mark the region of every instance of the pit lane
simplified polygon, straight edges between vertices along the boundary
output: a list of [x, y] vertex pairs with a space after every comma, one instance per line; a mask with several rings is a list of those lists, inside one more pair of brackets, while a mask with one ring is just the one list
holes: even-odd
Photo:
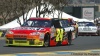
[[72, 51], [79, 50], [83, 50], [96, 49], [100, 49], [100, 36], [80, 36], [78, 37], [74, 40], [72, 41], [72, 45], [61, 46], [49, 47], [9, 47], [5, 46], [5, 39], [0, 39], [0, 54], [9, 54], [22, 53], [28, 53], [41, 52], [46, 52], [59, 51], [69, 51], [74, 50]]

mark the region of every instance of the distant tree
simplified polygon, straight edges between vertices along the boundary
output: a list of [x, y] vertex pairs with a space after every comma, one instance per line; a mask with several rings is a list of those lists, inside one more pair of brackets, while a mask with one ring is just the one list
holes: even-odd
[[[68, 4], [68, 0], [41, 0], [37, 1], [39, 0], [34, 0], [36, 7], [36, 17], [40, 17], [41, 14], [44, 14], [43, 17], [45, 16], [45, 13], [50, 13], [54, 11], [55, 9], [59, 10], [58, 13], [59, 14], [58, 17], [59, 19], [59, 15], [61, 17], [62, 16], [61, 12], [65, 5], [66, 6]], [[49, 6], [50, 6], [52, 7], [50, 9]], [[41, 10], [41, 6], [42, 4], [42, 8]], [[52, 6], [50, 5], [54, 5]], [[60, 12], [60, 10], [61, 10], [61, 11]]]
[[54, 6], [53, 10], [57, 9], [58, 11], [58, 18], [61, 17], [62, 17], [62, 13], [61, 12], [64, 7], [68, 5], [69, 0], [43, 0], [47, 2], [48, 2], [48, 3], [53, 5]]
[[10, 0], [4, 0], [0, 1], [0, 15], [1, 15], [3, 19], [1, 20], [3, 20], [3, 24], [5, 24], [7, 21], [8, 16], [11, 12], [11, 7], [10, 9], [11, 5]]
[[26, 18], [24, 15], [26, 12], [27, 14], [32, 7], [33, 5], [33, 0], [1, 0], [3, 1], [0, 0], [0, 15], [2, 16], [3, 20], [3, 24], [7, 23], [8, 20], [6, 19], [13, 18], [18, 18], [18, 21], [20, 25], [21, 23], [19, 19], [19, 16], [22, 15], [23, 15], [23, 19], [22, 17], [23, 21], [26, 21], [27, 16]]
[[[62, 10], [64, 6], [67, 6], [68, 5], [68, 1], [70, 0], [1, 0], [3, 1], [0, 0], [0, 15], [2, 15], [3, 20], [3, 24], [7, 23], [8, 20], [6, 19], [13, 18], [17, 18], [18, 19], [18, 23], [21, 25], [22, 24], [20, 20], [19, 21], [19, 16], [23, 15], [23, 19], [22, 17], [23, 21], [24, 23], [27, 19], [28, 12], [33, 8], [36, 7], [36, 17], [40, 17], [43, 13], [43, 18], [45, 15], [45, 13], [53, 13], [53, 12], [55, 9], [60, 10]], [[58, 15], [59, 13], [58, 18], [60, 14], [61, 16], [61, 12], [59, 10], [58, 13]], [[54, 5], [52, 6], [51, 7], [50, 9], [49, 6], [51, 5]], [[26, 16], [24, 15], [26, 12]], [[40, 6], [43, 5], [42, 7]]]

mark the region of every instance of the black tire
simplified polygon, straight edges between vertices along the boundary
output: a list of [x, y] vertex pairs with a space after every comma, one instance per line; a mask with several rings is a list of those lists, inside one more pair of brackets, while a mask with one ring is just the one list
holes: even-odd
[[100, 36], [100, 29], [98, 32], [98, 36]]
[[72, 31], [71, 31], [69, 32], [68, 33], [68, 41], [70, 45], [72, 41]]
[[78, 30], [75, 34], [75, 38], [79, 37], [78, 36]]
[[50, 35], [48, 34], [46, 34], [44, 38], [44, 47], [48, 47], [50, 43]]

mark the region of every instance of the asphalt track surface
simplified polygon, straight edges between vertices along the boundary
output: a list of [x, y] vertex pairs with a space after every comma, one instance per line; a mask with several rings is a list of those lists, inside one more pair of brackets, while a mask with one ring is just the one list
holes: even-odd
[[96, 49], [100, 49], [100, 36], [79, 36], [79, 37], [72, 41], [72, 45], [61, 46], [49, 47], [9, 47], [5, 46], [5, 39], [0, 39], [0, 54], [9, 54], [22, 53], [28, 53], [41, 52], [47, 52], [60, 51], [69, 51], [82, 50], [87, 50]]

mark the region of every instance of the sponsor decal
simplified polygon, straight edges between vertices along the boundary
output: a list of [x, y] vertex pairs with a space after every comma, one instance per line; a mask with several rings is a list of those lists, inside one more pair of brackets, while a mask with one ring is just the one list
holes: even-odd
[[56, 37], [56, 41], [62, 41], [64, 30], [62, 29], [56, 29], [56, 33], [57, 33]]
[[20, 27], [18, 28], [14, 28], [11, 30], [38, 30], [36, 31], [46, 30], [44, 28], [40, 28], [32, 27]]
[[85, 16], [91, 16], [92, 12], [91, 12], [87, 10], [85, 10], [84, 13]]
[[82, 18], [84, 18], [93, 20], [94, 18], [94, 8], [83, 8], [83, 12], [82, 10], [83, 14], [82, 12]]
[[65, 29], [65, 32], [67, 32], [71, 30], [72, 31], [76, 30], [75, 29], [74, 27], [68, 27], [63, 29]]

